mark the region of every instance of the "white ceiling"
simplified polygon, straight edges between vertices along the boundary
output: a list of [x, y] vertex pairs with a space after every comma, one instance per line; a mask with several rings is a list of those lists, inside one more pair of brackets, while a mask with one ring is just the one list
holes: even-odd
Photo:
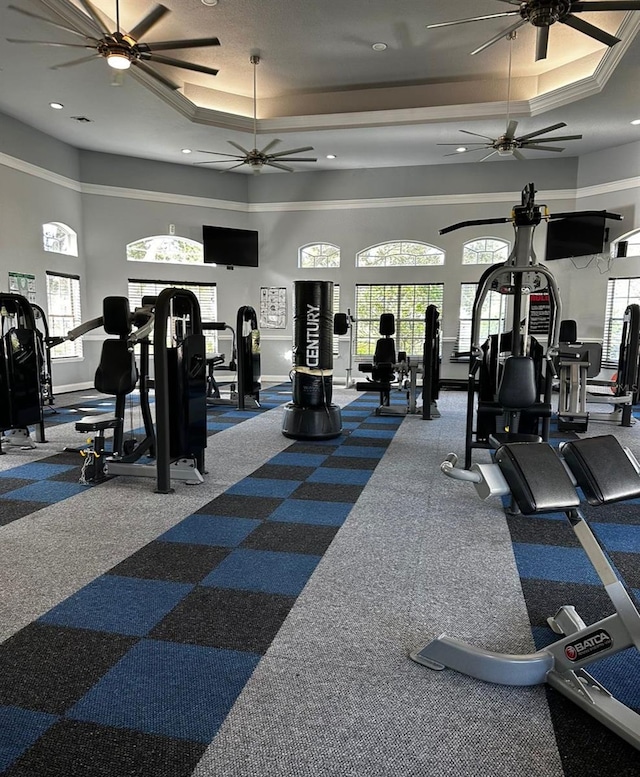
[[[512, 10], [501, 0], [269, 0], [221, 0], [209, 7], [198, 0], [163, 0], [172, 11], [141, 39], [145, 41], [218, 36], [221, 46], [171, 52], [166, 55], [219, 69], [217, 77], [157, 64], [157, 71], [181, 86], [174, 92], [133, 69], [124, 74], [122, 86], [112, 86], [112, 71], [103, 59], [55, 70], [51, 66], [79, 58], [78, 49], [6, 42], [5, 37], [76, 43], [76, 37], [7, 8], [11, 3], [30, 12], [90, 30], [80, 7], [65, 0], [0, 0], [0, 111], [80, 148], [186, 164], [215, 158], [195, 152], [199, 149], [235, 153], [228, 140], [253, 148], [253, 70], [249, 55], [258, 53], [258, 149], [277, 136], [282, 142], [275, 150], [312, 145], [318, 162], [295, 164], [296, 170], [332, 170], [471, 162], [482, 158], [482, 151], [444, 157], [453, 150], [436, 144], [465, 142], [460, 128], [497, 138], [506, 128], [509, 48], [512, 54], [510, 116], [519, 120], [518, 135], [563, 121], [569, 126], [559, 134], [583, 134], [583, 140], [566, 142], [563, 153], [524, 151], [526, 158], [575, 156], [640, 140], [640, 127], [629, 122], [640, 117], [640, 13], [582, 13], [579, 17], [623, 39], [611, 49], [564, 25], [551, 26], [548, 59], [535, 63], [535, 28], [526, 24], [511, 45], [506, 38], [474, 57], [469, 52], [513, 23], [513, 19], [494, 19], [432, 30], [426, 24]], [[121, 0], [121, 29], [131, 29], [154, 5], [146, 0]], [[110, 19], [115, 19], [115, 0], [93, 0]], [[494, 157], [485, 164], [518, 164], [514, 159]], [[376, 53], [371, 45], [386, 42], [387, 50]], [[63, 103], [63, 110], [51, 110], [50, 101]], [[195, 150], [188, 156], [180, 152], [185, 147]], [[250, 172], [246, 165], [233, 173]]]

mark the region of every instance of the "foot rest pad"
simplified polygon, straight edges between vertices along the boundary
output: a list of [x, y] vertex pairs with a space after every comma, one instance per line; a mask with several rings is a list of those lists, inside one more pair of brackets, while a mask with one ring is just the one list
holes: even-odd
[[96, 416], [86, 416], [79, 420], [75, 425], [76, 431], [84, 433], [102, 431], [108, 429], [115, 429], [120, 425], [121, 421], [117, 416], [98, 415]]
[[640, 476], [617, 439], [610, 434], [567, 442], [561, 446], [562, 454], [575, 477], [589, 504], [594, 505], [603, 504], [640, 497]]
[[517, 504], [523, 514], [528, 514], [562, 511], [579, 506], [580, 499], [570, 477], [553, 448], [547, 443], [530, 443], [522, 442], [505, 444], [496, 451], [495, 457]]

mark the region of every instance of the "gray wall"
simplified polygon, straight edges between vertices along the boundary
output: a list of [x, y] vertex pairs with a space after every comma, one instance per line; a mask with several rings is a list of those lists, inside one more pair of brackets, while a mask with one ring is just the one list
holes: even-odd
[[[483, 267], [461, 266], [462, 242], [487, 235], [513, 240], [512, 226], [474, 227], [440, 236], [438, 229], [458, 221], [508, 216], [524, 185], [533, 180], [539, 193], [536, 201], [547, 204], [550, 211], [603, 208], [624, 213], [625, 221], [612, 229], [613, 238], [639, 226], [640, 182], [636, 180], [640, 143], [577, 158], [376, 170], [237, 176], [192, 167], [78, 151], [25, 127], [22, 131], [15, 120], [0, 116], [3, 144], [0, 150], [0, 282], [5, 289], [7, 271], [33, 272], [37, 277], [38, 303], [46, 307], [45, 269], [81, 275], [84, 319], [100, 315], [103, 297], [112, 294], [126, 294], [128, 277], [218, 283], [219, 319], [233, 323], [238, 306], [248, 304], [258, 307], [260, 286], [285, 286], [288, 290], [289, 317], [287, 329], [262, 331], [262, 360], [264, 376], [286, 376], [290, 367], [292, 287], [294, 279], [327, 279], [341, 284], [341, 309], [353, 308], [355, 283], [444, 282], [444, 376], [463, 376], [465, 367], [448, 363], [448, 354], [457, 333], [459, 282], [478, 280]], [[138, 238], [166, 233], [171, 223], [177, 235], [200, 240], [202, 224], [258, 229], [260, 236], [260, 265], [259, 269], [127, 263], [124, 246]], [[601, 339], [607, 277], [640, 274], [640, 259], [628, 258], [605, 268], [594, 260], [582, 270], [566, 259], [552, 264], [564, 301], [564, 316], [578, 319], [581, 338]], [[355, 254], [370, 245], [393, 239], [416, 239], [436, 245], [447, 251], [445, 267], [355, 269]], [[81, 239], [78, 259], [43, 252], [40, 226], [46, 221], [61, 221], [76, 229]], [[60, 387], [92, 382], [100, 335], [85, 338], [85, 361], [54, 364], [54, 381]], [[298, 270], [297, 253], [300, 245], [318, 241], [340, 245], [343, 263], [339, 270]], [[536, 253], [543, 258], [546, 226], [541, 225], [536, 232]], [[335, 373], [342, 376], [346, 363], [346, 343], [342, 343]]]

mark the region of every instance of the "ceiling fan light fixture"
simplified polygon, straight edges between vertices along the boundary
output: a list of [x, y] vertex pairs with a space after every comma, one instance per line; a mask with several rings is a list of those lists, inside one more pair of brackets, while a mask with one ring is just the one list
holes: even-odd
[[106, 59], [109, 66], [116, 70], [125, 70], [130, 68], [131, 62], [129, 58], [125, 53], [119, 52], [112, 52], [107, 55]]
[[512, 156], [514, 151], [514, 147], [510, 145], [506, 146], [502, 146], [497, 149], [498, 155], [503, 157]]

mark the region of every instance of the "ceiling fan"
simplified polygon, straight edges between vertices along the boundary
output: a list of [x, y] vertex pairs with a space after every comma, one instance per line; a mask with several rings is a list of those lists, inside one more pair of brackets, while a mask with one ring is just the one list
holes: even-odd
[[[519, 160], [527, 159], [519, 150], [524, 149], [543, 151], [561, 152], [565, 148], [553, 146], [541, 145], [539, 143], [559, 142], [582, 139], [582, 135], [571, 135], [548, 137], [540, 137], [547, 133], [565, 127], [566, 123], [562, 122], [516, 137], [516, 132], [518, 121], [510, 119], [510, 103], [512, 68], [512, 44], [517, 35], [517, 31], [513, 30], [505, 36], [509, 41], [509, 61], [508, 65], [506, 130], [503, 134], [496, 138], [465, 130], [459, 130], [464, 134], [482, 138], [484, 141], [472, 141], [467, 144], [477, 148], [464, 148], [444, 156], [454, 156], [460, 153], [468, 153], [481, 150], [490, 150], [490, 152], [481, 158], [479, 162], [484, 161], [495, 155], [513, 157]], [[452, 145], [460, 147], [458, 143], [446, 143], [441, 145]]]
[[116, 30], [112, 32], [98, 10], [90, 0], [78, 0], [82, 7], [95, 34], [87, 35], [81, 30], [52, 20], [12, 5], [7, 6], [12, 10], [84, 39], [83, 43], [62, 43], [53, 41], [23, 40], [7, 38], [8, 42], [95, 50], [92, 54], [51, 67], [55, 69], [77, 65], [102, 56], [113, 69], [121, 71], [135, 66], [162, 84], [172, 89], [179, 89], [178, 85], [158, 73], [146, 63], [163, 64], [216, 76], [218, 70], [166, 56], [155, 52], [221, 45], [217, 37], [208, 38], [160, 41], [149, 43], [139, 41], [154, 25], [168, 13], [169, 9], [162, 5], [156, 5], [128, 34], [120, 29], [119, 1], [115, 2], [116, 20]]
[[281, 163], [286, 162], [316, 162], [317, 158], [306, 158], [302, 157], [292, 158], [291, 155], [314, 150], [311, 146], [296, 148], [273, 153], [266, 153], [281, 141], [273, 138], [261, 151], [257, 147], [257, 81], [256, 70], [261, 58], [257, 55], [251, 55], [250, 62], [254, 66], [253, 77], [253, 147], [250, 151], [232, 140], [226, 141], [240, 151], [242, 155], [203, 150], [198, 150], [198, 153], [214, 154], [228, 159], [195, 162], [194, 165], [201, 165], [221, 163], [236, 163], [222, 171], [225, 172], [246, 165], [250, 166], [254, 175], [262, 172], [263, 167], [268, 166], [284, 170], [288, 172], [293, 172], [294, 168]]
[[575, 13], [592, 12], [634, 11], [640, 9], [640, 0], [497, 0], [517, 8], [512, 10], [452, 21], [426, 25], [428, 29], [450, 26], [470, 22], [509, 17], [521, 17], [516, 23], [499, 33], [470, 53], [474, 55], [484, 50], [527, 23], [531, 23], [537, 30], [535, 61], [547, 58], [549, 29], [556, 22], [566, 25], [608, 46], [614, 46], [620, 39], [576, 16]]

